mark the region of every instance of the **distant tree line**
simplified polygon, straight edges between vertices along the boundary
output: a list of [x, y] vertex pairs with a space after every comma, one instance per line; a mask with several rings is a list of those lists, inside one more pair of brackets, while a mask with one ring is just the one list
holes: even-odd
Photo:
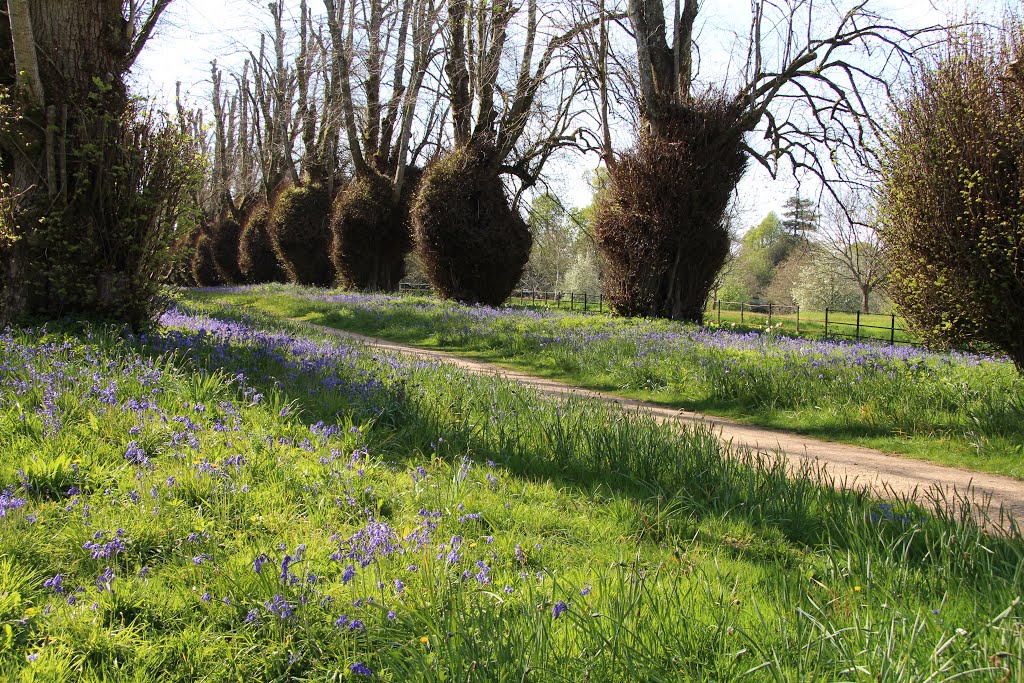
[[728, 301], [766, 301], [784, 305], [796, 305], [815, 310], [831, 309], [872, 313], [888, 306], [884, 292], [889, 267], [883, 258], [869, 197], [850, 191], [838, 198], [826, 197], [820, 211], [818, 203], [798, 195], [787, 200], [782, 218], [773, 212], [743, 235], [722, 272], [716, 292], [717, 299]]

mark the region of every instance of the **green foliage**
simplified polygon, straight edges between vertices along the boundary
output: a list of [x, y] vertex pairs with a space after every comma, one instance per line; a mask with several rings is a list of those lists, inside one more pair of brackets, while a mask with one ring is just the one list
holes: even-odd
[[[772, 335], [751, 335], [743, 327], [733, 334], [725, 311], [722, 329], [704, 328], [664, 320], [620, 319], [600, 315], [526, 310], [483, 315], [478, 310], [419, 297], [323, 298], [288, 292], [228, 295], [224, 300], [393, 340], [458, 350], [588, 388], [618, 392], [693, 410], [729, 416], [828, 438], [859, 443], [953, 465], [1001, 473], [1024, 479], [1024, 405], [1021, 401], [1024, 383], [1008, 362], [930, 353], [900, 346], [840, 344]], [[855, 316], [831, 314], [832, 332], [854, 334]], [[800, 329], [815, 328], [821, 333], [821, 316], [803, 312]], [[863, 324], [884, 325], [887, 340], [889, 320], [864, 317]]]
[[786, 200], [784, 218], [780, 226], [791, 233], [792, 238], [806, 237], [806, 233], [816, 232], [818, 228], [819, 218], [817, 207], [815, 203], [797, 194]]
[[28, 318], [56, 318], [70, 315], [115, 320], [137, 327], [150, 322], [162, 306], [158, 293], [172, 267], [171, 245], [185, 234], [195, 207], [192, 201], [203, 175], [204, 162], [195, 151], [194, 141], [171, 122], [129, 100], [119, 88], [108, 85], [91, 93], [68, 125], [68, 184], [55, 199], [38, 190], [21, 202], [15, 216], [17, 240], [3, 250], [15, 270], [7, 269], [7, 313]]
[[415, 246], [424, 270], [435, 290], [442, 296], [464, 302], [498, 305], [504, 302], [519, 282], [530, 254], [532, 236], [521, 216], [509, 205], [492, 150], [470, 146], [458, 148], [434, 161], [425, 171], [412, 210]]
[[[808, 469], [792, 473], [770, 456], [726, 449], [705, 426], [672, 429], [577, 398], [552, 403], [515, 384], [395, 360], [383, 368], [377, 351], [315, 337], [278, 356], [271, 340], [297, 332], [268, 318], [241, 318], [248, 332], [154, 336], [146, 346], [96, 329], [89, 335], [3, 336], [4, 358], [31, 361], [14, 370], [31, 391], [0, 387], [0, 436], [6, 448], [0, 479], [23, 504], [0, 517], [0, 618], [5, 626], [0, 668], [7, 680], [364, 680], [351, 667], [363, 661], [376, 681], [587, 680], [597, 683], [685, 680], [842, 680], [854, 670], [873, 680], [910, 680], [982, 673], [1014, 680], [1022, 675], [1020, 535], [990, 536], [971, 518], [954, 519], [939, 506], [879, 501], [860, 491], [834, 491]], [[365, 564], [347, 556], [348, 540], [358, 533], [404, 547], [404, 553], [378, 553]], [[121, 529], [122, 551], [96, 559], [85, 545], [113, 537]], [[51, 405], [41, 383], [58, 375], [69, 380], [60, 405]], [[124, 457], [133, 446], [145, 449], [146, 465]], [[217, 331], [219, 321], [201, 318], [194, 323]], [[369, 395], [350, 391], [379, 381]], [[45, 411], [61, 425], [47, 428]]]
[[769, 295], [782, 266], [806, 242], [792, 236], [783, 221], [772, 211], [758, 225], [751, 228], [743, 235], [739, 251], [727, 267], [717, 294], [719, 300], [744, 302], [754, 298], [766, 298], [781, 303], [789, 299], [788, 291], [781, 297]]
[[790, 234], [785, 223], [775, 213], [771, 211], [759, 225], [752, 228], [744, 235], [742, 242], [743, 249], [762, 255], [770, 268], [774, 268], [787, 259], [800, 242]]
[[567, 274], [575, 260], [573, 254], [575, 237], [572, 223], [559, 201], [552, 195], [545, 193], [536, 197], [531, 204], [527, 221], [533, 240], [530, 257], [524, 272], [521, 284], [527, 289], [549, 291], [583, 291], [574, 289], [567, 284]]
[[897, 306], [923, 337], [934, 342], [969, 348], [995, 348], [1007, 353], [1024, 372], [1024, 201], [1024, 77], [1020, 70], [1024, 30], [1015, 20], [998, 32], [982, 33], [979, 28], [953, 39], [942, 57], [920, 74], [896, 107], [885, 149], [880, 207], [880, 231], [892, 269], [889, 292]]
[[324, 287], [332, 285], [337, 278], [330, 256], [332, 237], [330, 225], [331, 198], [323, 185], [307, 183], [281, 189], [273, 200], [268, 227], [275, 252], [290, 281], [295, 283]]

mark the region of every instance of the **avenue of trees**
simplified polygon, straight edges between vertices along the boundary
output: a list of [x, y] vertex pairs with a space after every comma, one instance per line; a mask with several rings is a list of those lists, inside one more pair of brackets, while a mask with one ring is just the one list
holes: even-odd
[[[193, 285], [282, 281], [378, 291], [395, 289], [414, 250], [418, 266], [441, 295], [472, 303], [500, 304], [519, 283], [603, 292], [615, 312], [700, 322], [712, 291], [800, 298], [838, 277], [855, 307], [871, 311], [883, 285], [923, 334], [946, 343], [995, 345], [1021, 362], [1020, 326], [1010, 301], [1021, 300], [1019, 135], [1022, 127], [1018, 24], [984, 33], [905, 28], [875, 13], [868, 2], [752, 1], [750, 23], [726, 59], [701, 58], [716, 52], [697, 0], [589, 0], [574, 4], [520, 0], [305, 0], [267, 4], [267, 29], [238, 65], [211, 65], [210, 105], [200, 109], [179, 99], [175, 116], [163, 116], [131, 99], [124, 79], [173, 0], [0, 0], [0, 302], [3, 320], [85, 315], [141, 324], [153, 316], [161, 281]], [[770, 215], [732, 250], [728, 209], [739, 181], [753, 163], [775, 175], [792, 170], [825, 183], [824, 202], [796, 195], [781, 216]], [[595, 154], [605, 168], [593, 206], [570, 214], [542, 190], [547, 161], [562, 150]], [[835, 188], [880, 166], [883, 184], [877, 209], [868, 194]]]

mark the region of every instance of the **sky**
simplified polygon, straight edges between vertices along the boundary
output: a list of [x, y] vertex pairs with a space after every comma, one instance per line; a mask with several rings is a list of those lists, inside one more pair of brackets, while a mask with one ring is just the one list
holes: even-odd
[[[137, 94], [150, 96], [169, 110], [173, 104], [176, 83], [180, 81], [187, 99], [196, 104], [207, 102], [211, 89], [210, 62], [214, 59], [227, 68], [240, 64], [247, 46], [255, 50], [258, 45], [258, 31], [270, 23], [266, 3], [259, 0], [175, 0], [166, 12], [155, 34], [142, 53], [132, 73], [132, 85]], [[736, 193], [740, 227], [757, 224], [770, 210], [782, 213], [785, 200], [800, 190], [803, 195], [818, 193], [817, 184], [806, 177], [800, 182], [784, 169], [775, 180], [760, 166], [752, 163]], [[870, 6], [902, 25], [919, 26], [943, 23], [964, 16], [965, 10], [998, 15], [1005, 0], [873, 0]], [[702, 53], [703, 71], [707, 72], [727, 59], [730, 34], [745, 32], [750, 18], [750, 0], [705, 0], [700, 7], [704, 23], [703, 45], [720, 46], [707, 49]], [[546, 170], [550, 185], [566, 206], [581, 207], [590, 204], [590, 190], [584, 179], [598, 164], [596, 157], [573, 156], [560, 159]], [[308, 0], [315, 12], [321, 0]], [[287, 6], [298, 5], [297, 0], [285, 0]]]

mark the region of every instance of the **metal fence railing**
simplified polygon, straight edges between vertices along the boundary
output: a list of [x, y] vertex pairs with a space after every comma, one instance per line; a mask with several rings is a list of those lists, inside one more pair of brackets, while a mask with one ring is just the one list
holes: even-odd
[[[827, 308], [823, 311], [803, 309], [799, 306], [756, 301], [740, 302], [712, 300], [705, 312], [706, 318], [721, 326], [730, 324], [755, 329], [771, 329], [803, 336], [816, 336], [827, 339], [844, 338], [856, 340], [876, 340], [890, 343], [919, 344], [900, 317], [894, 314], [871, 314], [860, 311], [847, 311]], [[605, 313], [608, 309], [603, 294], [595, 294], [539, 290], [516, 290], [509, 297], [506, 304], [516, 306], [593, 313]], [[430, 284], [402, 282], [399, 288], [401, 292], [432, 293]]]
[[706, 312], [720, 325], [731, 323], [752, 327], [775, 328], [807, 336], [817, 335], [826, 338], [872, 339], [896, 343], [919, 344], [900, 317], [892, 313], [878, 314], [833, 309], [826, 307], [824, 311], [803, 309], [798, 305], [783, 305], [770, 302], [734, 302], [717, 300], [712, 302]]

